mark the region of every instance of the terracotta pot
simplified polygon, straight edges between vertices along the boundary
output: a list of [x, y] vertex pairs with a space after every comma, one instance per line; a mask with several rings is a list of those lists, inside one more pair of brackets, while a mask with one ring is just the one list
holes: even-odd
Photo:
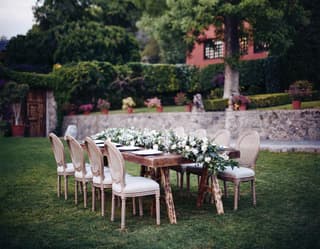
[[245, 105], [240, 105], [239, 108], [239, 110], [243, 110], [241, 111], [246, 110], [247, 110], [247, 106]]
[[84, 111], [83, 115], [84, 114], [85, 115], [89, 115], [90, 113], [90, 111]]
[[107, 109], [102, 109], [101, 112], [103, 114], [108, 114], [109, 110]]
[[128, 107], [127, 110], [128, 115], [129, 114], [133, 113], [133, 108], [132, 107]]
[[192, 110], [192, 104], [188, 104], [186, 105], [185, 106], [185, 111], [187, 112], [191, 112]]
[[22, 137], [24, 136], [25, 126], [23, 125], [13, 125], [11, 126], [12, 130], [12, 136], [17, 137]]
[[301, 109], [301, 101], [299, 100], [293, 100], [292, 103], [292, 108], [295, 109]]
[[163, 106], [158, 106], [160, 107], [156, 107], [156, 111], [159, 112], [163, 112]]

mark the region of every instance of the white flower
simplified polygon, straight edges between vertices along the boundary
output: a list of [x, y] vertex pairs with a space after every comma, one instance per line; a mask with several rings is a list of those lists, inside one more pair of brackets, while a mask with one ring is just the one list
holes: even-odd
[[175, 145], [177, 144], [173, 144], [171, 147], [172, 150], [175, 150], [177, 146]]
[[205, 157], [204, 161], [207, 163], [209, 163], [211, 161], [211, 157]]

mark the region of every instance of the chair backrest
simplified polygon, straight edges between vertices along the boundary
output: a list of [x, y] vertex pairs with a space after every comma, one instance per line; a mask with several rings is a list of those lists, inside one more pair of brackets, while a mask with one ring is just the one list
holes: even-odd
[[196, 131], [190, 133], [190, 135], [192, 135], [196, 137], [201, 139], [206, 137], [207, 135], [207, 133], [205, 129], [199, 129], [195, 130]]
[[222, 130], [218, 130], [213, 136], [213, 141], [217, 144], [221, 146], [230, 146], [230, 143], [231, 135], [230, 131], [229, 131], [225, 129], [220, 129]]
[[84, 152], [81, 146], [77, 140], [73, 137], [69, 135], [66, 135], [65, 138], [66, 141], [70, 152], [71, 159], [75, 169], [75, 171], [82, 172], [83, 174], [83, 176], [85, 176], [87, 172], [86, 171], [85, 163]]
[[91, 167], [92, 175], [96, 177], [100, 177], [100, 180], [103, 181], [104, 179], [104, 168], [103, 157], [102, 153], [100, 149], [90, 137], [86, 137], [85, 140], [85, 144], [87, 151], [89, 160]]
[[260, 147], [260, 137], [257, 131], [247, 131], [242, 133], [241, 133], [238, 139], [237, 140], [236, 148], [241, 151], [240, 152], [240, 158], [238, 159], [237, 160], [241, 166], [243, 166], [254, 169], [258, 155]]
[[64, 150], [64, 146], [62, 142], [54, 133], [50, 133], [49, 136], [49, 138], [53, 152], [55, 160], [57, 164], [57, 168], [58, 167], [62, 166], [65, 170], [66, 167]]
[[185, 135], [185, 131], [183, 126], [180, 126], [173, 129], [173, 130], [176, 135], [180, 137], [183, 137]]
[[125, 186], [125, 176], [126, 172], [124, 159], [121, 153], [118, 148], [111, 143], [110, 141], [106, 140], [105, 143], [105, 150], [107, 151], [108, 157], [108, 162], [112, 179], [113, 182], [116, 183], [120, 184], [123, 189]]

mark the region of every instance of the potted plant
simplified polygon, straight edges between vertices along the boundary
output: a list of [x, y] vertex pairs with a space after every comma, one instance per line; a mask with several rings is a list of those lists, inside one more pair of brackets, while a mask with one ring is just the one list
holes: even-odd
[[186, 94], [182, 92], [178, 92], [176, 96], [174, 97], [174, 101], [176, 105], [180, 106], [185, 105], [185, 109], [187, 112], [191, 112], [192, 108], [192, 105], [191, 101], [187, 98]]
[[13, 136], [24, 136], [25, 125], [24, 125], [22, 120], [21, 117], [21, 108], [29, 90], [29, 86], [26, 84], [19, 84], [13, 81], [10, 81], [5, 84], [3, 93], [6, 98], [6, 100], [11, 106], [12, 111], [14, 118], [14, 122], [11, 127]]
[[248, 106], [248, 105], [251, 101], [250, 100], [247, 96], [241, 95], [235, 95], [233, 96], [232, 97], [232, 105], [234, 110], [246, 110]]
[[130, 114], [131, 113], [133, 113], [133, 107], [137, 105], [136, 104], [132, 98], [133, 97], [126, 97], [128, 98], [124, 98], [122, 101], [122, 109], [124, 110], [128, 110], [126, 111]]
[[79, 106], [79, 109], [82, 113], [83, 111], [83, 114], [87, 115], [91, 113], [89, 112], [91, 112], [93, 108], [93, 104], [83, 104]]
[[305, 80], [298, 80], [300, 81], [296, 81], [289, 86], [289, 90], [287, 91], [289, 95], [292, 99], [292, 105], [293, 109], [300, 109], [301, 107], [301, 102], [305, 97], [310, 96], [311, 96], [312, 92], [312, 85], [309, 81]]
[[156, 97], [148, 99], [143, 103], [149, 108], [151, 108], [155, 107], [158, 113], [159, 112], [163, 112], [163, 107], [161, 103], [161, 100]]
[[106, 100], [99, 98], [97, 102], [97, 108], [100, 109], [101, 113], [105, 114], [109, 114], [108, 113], [110, 106], [110, 102], [109, 102]]

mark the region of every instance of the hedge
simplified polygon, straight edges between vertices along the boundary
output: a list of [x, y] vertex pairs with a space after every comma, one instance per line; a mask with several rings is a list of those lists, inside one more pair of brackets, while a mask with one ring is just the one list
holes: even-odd
[[228, 99], [205, 99], [203, 102], [204, 106], [206, 111], [224, 111], [228, 106]]
[[253, 95], [249, 96], [250, 100], [249, 108], [256, 108], [274, 106], [283, 105], [291, 103], [291, 99], [289, 95], [286, 93], [276, 93], [274, 94], [269, 94]]

